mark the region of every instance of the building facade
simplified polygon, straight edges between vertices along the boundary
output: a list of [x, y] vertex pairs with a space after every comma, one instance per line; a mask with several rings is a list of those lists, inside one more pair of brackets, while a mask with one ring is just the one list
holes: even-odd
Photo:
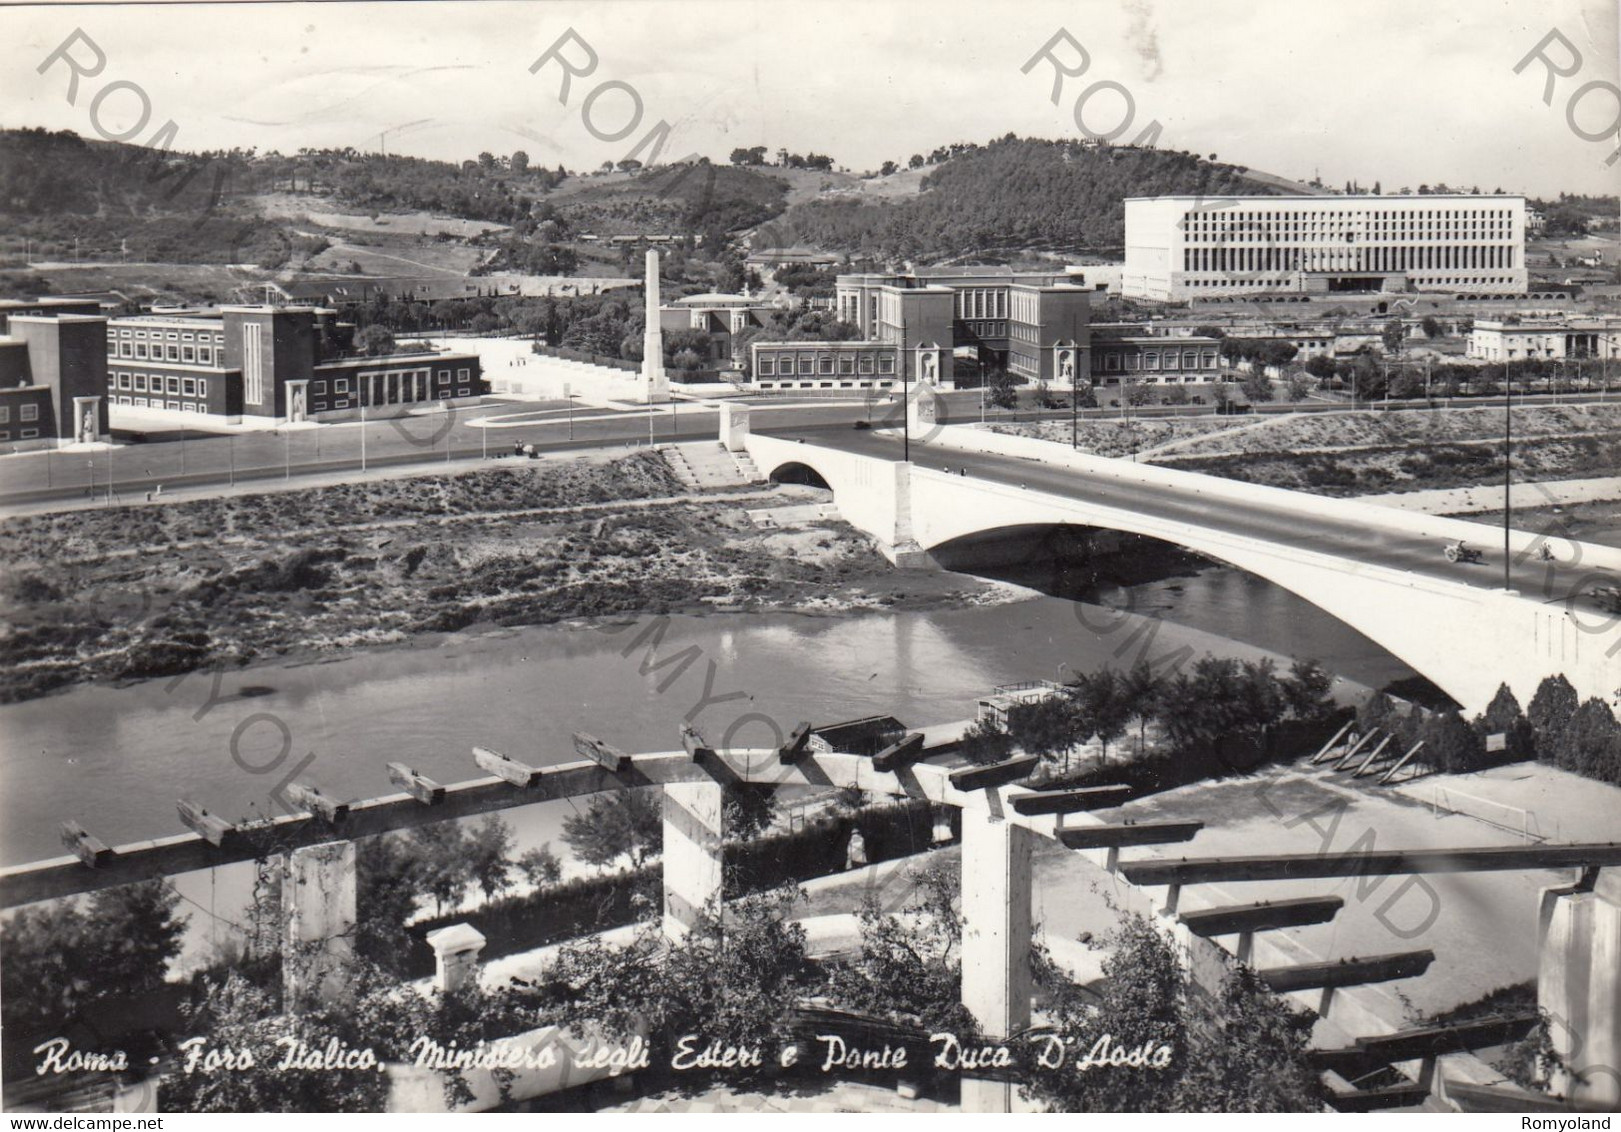
[[1126, 383], [1161, 384], [1209, 383], [1220, 379], [1220, 339], [1205, 336], [1152, 334], [1143, 326], [1110, 324], [1094, 326], [1091, 339], [1093, 380], [1097, 385], [1110, 386]]
[[58, 307], [68, 313], [6, 313], [5, 335], [0, 338], [0, 442], [16, 449], [99, 442], [109, 439], [106, 355], [107, 318], [74, 312], [72, 307]]
[[892, 389], [898, 384], [897, 347], [892, 343], [869, 341], [807, 341], [767, 342], [757, 341], [751, 344], [752, 385], [763, 391], [828, 389]]
[[1125, 263], [1121, 290], [1128, 297], [1165, 301], [1256, 292], [1364, 292], [1449, 291], [1522, 295], [1529, 288], [1525, 261], [1526, 207], [1524, 197], [1471, 195], [1345, 196], [1229, 198], [1214, 202], [1194, 196], [1131, 198], [1125, 201]]
[[408, 351], [374, 357], [350, 357], [351, 327], [336, 322], [332, 311], [308, 307], [248, 306], [149, 314], [112, 319], [106, 328], [106, 393], [115, 408], [212, 416], [231, 422], [254, 418], [297, 421], [358, 414], [363, 407], [381, 409], [475, 398], [487, 392], [476, 354], [435, 351]]
[[1469, 337], [1467, 356], [1484, 361], [1497, 362], [1532, 359], [1621, 359], [1621, 316], [1574, 317], [1558, 315], [1549, 317], [1522, 316], [1516, 319], [1476, 320]]
[[777, 306], [745, 294], [706, 293], [676, 299], [659, 307], [660, 328], [663, 332], [688, 331], [704, 334], [710, 343], [703, 360], [707, 364], [732, 365], [735, 361], [733, 339], [745, 330], [766, 327]]
[[[1004, 269], [939, 270], [894, 274], [856, 274], [837, 277], [835, 307], [840, 319], [858, 327], [864, 340], [894, 343], [912, 381], [935, 349], [951, 359], [958, 350], [972, 349], [981, 366], [1005, 366], [1009, 372], [1030, 380], [1063, 385], [1086, 380], [1090, 292], [1070, 273], [1019, 273]], [[949, 363], [936, 373], [950, 381]]]

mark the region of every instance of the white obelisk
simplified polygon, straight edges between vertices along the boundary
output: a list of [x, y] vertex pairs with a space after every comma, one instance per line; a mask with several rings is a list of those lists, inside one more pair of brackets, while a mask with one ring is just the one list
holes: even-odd
[[646, 304], [642, 367], [641, 372], [646, 400], [650, 403], [670, 400], [669, 384], [662, 360], [662, 335], [660, 323], [659, 257], [657, 250], [649, 249], [646, 254], [646, 278], [645, 282]]

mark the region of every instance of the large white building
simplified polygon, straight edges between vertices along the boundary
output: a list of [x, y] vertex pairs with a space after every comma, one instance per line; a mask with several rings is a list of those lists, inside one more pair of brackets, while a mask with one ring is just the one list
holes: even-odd
[[1121, 291], [1129, 297], [1168, 301], [1259, 292], [1360, 292], [1447, 291], [1459, 294], [1522, 294], [1528, 289], [1525, 261], [1526, 206], [1524, 197], [1471, 195], [1357, 196], [1326, 195], [1307, 197], [1248, 197], [1211, 199], [1193, 196], [1134, 198], [1125, 200], [1125, 262]]
[[1469, 337], [1468, 356], [1493, 363], [1527, 359], [1621, 359], [1621, 317], [1600, 315], [1584, 317], [1559, 314], [1521, 316], [1510, 319], [1476, 319]]

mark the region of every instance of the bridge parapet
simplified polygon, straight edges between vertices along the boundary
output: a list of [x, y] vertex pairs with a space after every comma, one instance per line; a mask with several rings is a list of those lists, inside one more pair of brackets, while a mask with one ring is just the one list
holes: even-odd
[[[1389, 530], [1443, 542], [1463, 539], [1483, 543], [1501, 535], [1485, 524], [1410, 511], [1352, 499], [1310, 495], [1296, 491], [1079, 452], [1055, 442], [995, 432], [972, 424], [940, 426], [915, 442], [933, 447], [1003, 455], [1071, 468], [1087, 474], [1187, 490], [1194, 487], [1211, 497], [1316, 515], [1331, 512]], [[1544, 544], [1563, 561], [1595, 570], [1621, 572], [1621, 549], [1531, 531], [1515, 530], [1509, 535], [1512, 554], [1532, 558]]]

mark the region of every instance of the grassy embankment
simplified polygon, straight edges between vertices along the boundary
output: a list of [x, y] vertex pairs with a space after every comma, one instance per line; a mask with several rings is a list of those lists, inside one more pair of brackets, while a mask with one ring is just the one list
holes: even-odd
[[795, 501], [803, 489], [779, 487], [671, 501], [685, 492], [659, 457], [642, 454], [605, 462], [556, 461], [328, 488], [17, 518], [0, 525], [0, 583], [10, 610], [0, 637], [0, 701], [24, 699], [76, 682], [148, 678], [185, 672], [218, 661], [236, 665], [278, 656], [395, 644], [416, 635], [484, 625], [521, 626], [592, 617], [722, 609], [875, 609], [982, 600], [991, 587], [957, 575], [895, 571], [864, 536], [836, 521], [798, 529], [756, 530], [742, 510]]
[[[1166, 418], [1124, 423], [1116, 419], [1084, 421], [1080, 437], [1081, 449], [1108, 456], [1129, 455], [1135, 445], [1139, 460], [1251, 482], [1338, 496], [1469, 486], [1501, 481], [1503, 416], [1500, 408], [1447, 408], [1434, 410], [1372, 411], [1266, 416]], [[1621, 405], [1536, 406], [1515, 408], [1513, 460], [1516, 478], [1550, 480], [1621, 474]], [[998, 426], [1003, 431], [1069, 442], [1068, 421]]]

